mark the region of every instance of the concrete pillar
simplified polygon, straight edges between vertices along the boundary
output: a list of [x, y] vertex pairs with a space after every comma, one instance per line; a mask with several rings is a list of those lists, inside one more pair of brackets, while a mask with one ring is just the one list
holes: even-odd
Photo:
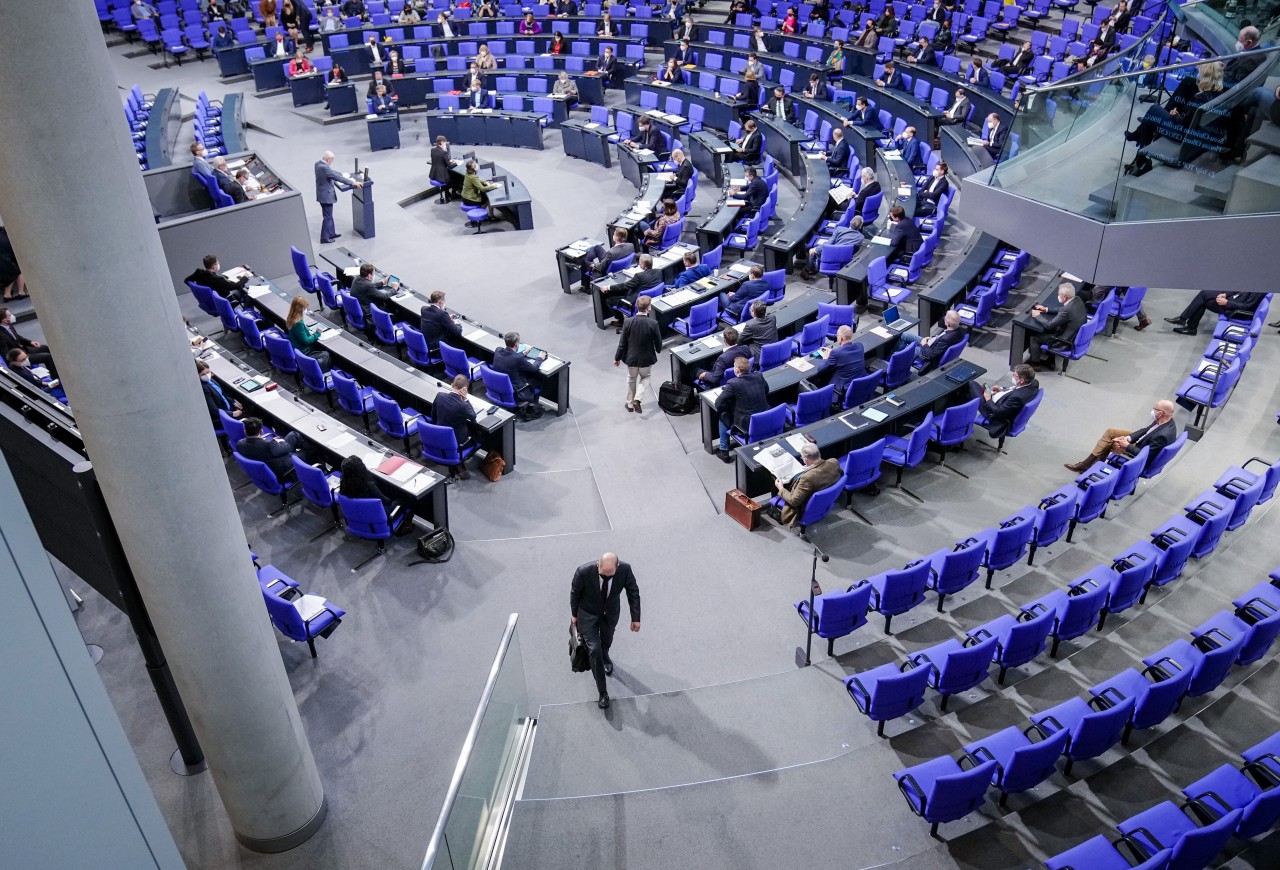
[[323, 790], [248, 556], [246, 541], [204, 405], [176, 298], [124, 119], [121, 96], [92, 4], [66, 3], [54, 21], [45, 3], [0, 0], [0, 109], [5, 144], [0, 160], [0, 206], [112, 516], [237, 837], [247, 847], [261, 851], [287, 850], [308, 838], [324, 820]]

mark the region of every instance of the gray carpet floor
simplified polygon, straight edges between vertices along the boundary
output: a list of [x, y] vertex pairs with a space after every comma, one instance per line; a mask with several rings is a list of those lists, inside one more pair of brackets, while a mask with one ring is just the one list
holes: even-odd
[[[944, 617], [925, 607], [899, 618], [889, 639], [876, 621], [842, 642], [810, 672], [792, 672], [805, 633], [790, 604], [807, 595], [811, 549], [793, 534], [773, 526], [751, 535], [720, 514], [733, 472], [700, 449], [697, 417], [666, 418], [651, 395], [641, 416], [622, 411], [625, 375], [611, 365], [616, 337], [592, 325], [588, 297], [560, 293], [552, 250], [574, 239], [599, 235], [633, 193], [618, 173], [565, 157], [552, 130], [544, 152], [479, 149], [518, 176], [534, 194], [536, 230], [469, 233], [455, 207], [420, 205], [401, 213], [394, 203], [426, 187], [426, 130], [408, 117], [400, 151], [370, 154], [363, 124], [317, 125], [280, 96], [247, 98], [248, 144], [300, 190], [316, 230], [320, 211], [310, 200], [311, 165], [325, 148], [369, 166], [380, 187], [379, 236], [354, 239], [344, 207], [337, 209], [342, 243], [422, 289], [447, 289], [450, 305], [573, 360], [572, 413], [520, 426], [518, 468], [496, 485], [476, 476], [449, 491], [457, 553], [447, 565], [408, 567], [414, 555], [405, 541], [355, 576], [368, 545], [332, 534], [309, 544], [327, 520], [305, 509], [268, 519], [272, 499], [249, 488], [237, 491], [248, 536], [262, 557], [350, 612], [313, 662], [304, 647], [281, 640], [281, 649], [330, 802], [330, 817], [313, 839], [285, 855], [259, 856], [236, 845], [209, 777], [178, 778], [167, 770], [172, 746], [124, 618], [63, 572], [87, 602], [78, 615], [85, 638], [107, 650], [99, 669], [185, 859], [191, 867], [349, 868], [418, 866], [508, 613], [520, 613], [521, 661], [533, 710], [544, 707], [525, 796], [563, 797], [520, 804], [507, 854], [509, 867], [805, 866], [1002, 867], [1039, 856], [1098, 832], [1123, 815], [1094, 808], [1114, 785], [1064, 779], [1043, 790], [1071, 820], [1069, 836], [1055, 835], [1052, 813], [984, 814], [945, 828], [947, 843], [934, 842], [894, 790], [888, 772], [949, 750], [1077, 691], [1117, 659], [1126, 663], [1177, 636], [1221, 606], [1222, 594], [1251, 585], [1275, 567], [1274, 516], [1257, 516], [1189, 582], [1108, 624], [1108, 633], [1079, 646], [1079, 655], [1109, 655], [1095, 663], [1037, 660], [998, 690], [989, 682], [940, 715], [931, 701], [882, 742], [853, 709], [836, 678], [952, 636], [1110, 557], [1168, 517], [1233, 461], [1278, 453], [1275, 341], [1265, 336], [1235, 396], [1208, 434], [1161, 478], [1026, 569], [1003, 571], [992, 594], [975, 587], [950, 599]], [[966, 451], [908, 473], [907, 485], [924, 503], [889, 488], [854, 504], [874, 525], [838, 510], [810, 534], [831, 559], [818, 574], [829, 589], [941, 548], [997, 521], [1070, 479], [1061, 463], [1079, 460], [1106, 425], [1139, 426], [1154, 398], [1171, 395], [1206, 343], [1153, 328], [1139, 335], [1127, 326], [1071, 369], [1085, 381], [1048, 374], [1045, 400], [1028, 430], [997, 455], [976, 436]], [[644, 629], [615, 643], [614, 710], [601, 714], [589, 675], [572, 674], [564, 661], [568, 587], [573, 568], [608, 549], [633, 562], [644, 598]], [[150, 57], [113, 46], [113, 63], [122, 88], [180, 86], [185, 99], [253, 88], [250, 83], [220, 84], [211, 62], [153, 70]], [[1000, 319], [966, 356], [998, 375], [1007, 368], [1007, 330]], [[1181, 309], [1186, 295], [1152, 290], [1148, 312], [1160, 318]], [[1025, 278], [1015, 305], [1051, 270], [1046, 266]], [[1210, 724], [1218, 703], [1183, 710]], [[618, 789], [649, 789], [596, 800], [572, 797]], [[715, 192], [703, 189], [693, 214], [707, 213]], [[780, 213], [799, 201], [784, 179]], [[185, 313], [207, 324], [192, 303]]]

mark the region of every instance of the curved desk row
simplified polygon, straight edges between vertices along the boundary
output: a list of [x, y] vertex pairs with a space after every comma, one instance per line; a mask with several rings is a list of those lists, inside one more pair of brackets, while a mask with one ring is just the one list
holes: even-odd
[[179, 96], [177, 88], [163, 88], [157, 92], [154, 98], [145, 132], [145, 150], [148, 168], [152, 170], [172, 165], [174, 148], [182, 121]]
[[[269, 392], [260, 385], [275, 380], [271, 375], [261, 373], [208, 338], [200, 348], [192, 348], [196, 358], [208, 364], [213, 377], [229, 400], [237, 401], [277, 432], [298, 432], [307, 442], [312, 461], [319, 461], [331, 468], [339, 468], [346, 457], [359, 456], [378, 480], [379, 486], [396, 500], [403, 499], [411, 505], [415, 514], [424, 518], [436, 528], [448, 528], [447, 484], [444, 477], [388, 448], [305, 401], [281, 384]], [[378, 466], [392, 458], [404, 460], [403, 465], [411, 465], [412, 475], [401, 469], [398, 478], [379, 471]]]
[[476, 110], [461, 112], [430, 110], [426, 114], [431, 141], [442, 134], [451, 143], [461, 145], [488, 145], [506, 147], [521, 147], [543, 150], [542, 122], [547, 116], [539, 113], [486, 110]]
[[414, 42], [440, 44], [455, 40], [485, 41], [495, 38], [506, 38], [534, 42], [539, 53], [545, 51], [553, 33], [560, 32], [571, 44], [609, 39], [656, 45], [672, 38], [672, 24], [664, 19], [612, 18], [615, 35], [607, 37], [598, 36], [603, 18], [579, 16], [572, 18], [548, 18], [541, 22], [542, 33], [527, 36], [517, 31], [523, 18], [470, 19], [450, 22], [455, 36], [447, 38], [435, 24], [370, 26], [321, 35], [326, 55], [367, 44], [370, 35], [377, 34], [380, 47]]
[[[607, 328], [609, 319], [615, 315], [603, 293], [617, 283], [625, 281], [636, 274], [639, 270], [638, 257], [637, 262], [627, 269], [599, 278], [592, 282], [591, 289], [594, 316], [597, 327], [601, 329]], [[694, 245], [686, 243], [678, 243], [663, 251], [652, 254], [653, 260], [652, 268], [662, 274], [663, 281], [669, 285], [683, 269], [683, 256], [685, 252], [696, 249]]]
[[704, 253], [722, 245], [742, 217], [746, 209], [745, 203], [733, 195], [735, 190], [740, 191], [745, 183], [744, 166], [739, 163], [732, 163], [722, 166], [725, 179], [719, 200], [695, 230], [699, 248]]
[[582, 119], [570, 119], [559, 123], [564, 154], [597, 164], [606, 168], [612, 168], [613, 145], [608, 138], [618, 132], [613, 127]]
[[240, 91], [224, 94], [222, 109], [222, 113], [220, 117], [224, 148], [224, 154], [235, 154], [246, 150], [243, 115], [244, 109], [244, 95]]
[[[721, 131], [727, 131], [731, 122], [737, 120], [740, 110], [750, 107], [747, 103], [734, 99], [732, 94], [713, 94], [688, 85], [674, 84], [659, 84], [646, 76], [634, 76], [624, 81], [627, 103], [634, 105], [642, 105], [641, 94], [650, 94], [658, 107], [670, 114], [685, 115], [690, 104], [700, 105], [704, 113], [703, 125]], [[680, 111], [673, 111], [668, 102], [671, 97], [681, 102]]]
[[[905, 219], [910, 220], [914, 218], [917, 201], [915, 177], [902, 157], [890, 156], [885, 152], [878, 152], [879, 168], [878, 177], [885, 195], [880, 214], [887, 215], [890, 206], [901, 205], [906, 213]], [[869, 287], [867, 270], [870, 261], [884, 255], [886, 249], [883, 245], [868, 241], [859, 247], [852, 260], [834, 276], [833, 282], [838, 302], [842, 304], [854, 303], [861, 307], [867, 304]]]
[[[496, 350], [504, 345], [500, 331], [471, 319], [451, 308], [446, 308], [462, 330], [462, 336], [447, 343], [455, 343], [471, 357], [491, 365]], [[543, 378], [540, 397], [552, 401], [558, 417], [569, 409], [569, 387], [570, 361], [550, 354], [539, 368]], [[427, 296], [408, 287], [402, 282], [398, 293], [390, 299], [393, 320], [403, 320], [413, 325], [419, 324], [423, 307], [429, 304]], [[345, 247], [329, 249], [320, 256], [334, 267], [335, 274], [341, 274], [350, 268], [357, 268], [365, 261]], [[375, 277], [385, 281], [388, 276], [385, 272], [375, 271]]]
[[[826, 74], [825, 66], [820, 62], [812, 62], [780, 54], [767, 54], [757, 56], [765, 69], [767, 82], [773, 83], [796, 84], [802, 89], [811, 73]], [[725, 73], [737, 72], [734, 67], [740, 68], [754, 50], [699, 41], [691, 44], [702, 64], [714, 69], [714, 64], [707, 64], [708, 54], [723, 59]], [[671, 40], [663, 44], [664, 56], [668, 58], [675, 55], [679, 49], [679, 41]], [[766, 82], [761, 82], [762, 88]], [[783, 72], [789, 73], [784, 77]]]
[[796, 253], [808, 255], [805, 249], [806, 242], [816, 231], [826, 217], [832, 203], [830, 195], [831, 183], [831, 174], [825, 159], [814, 155], [805, 155], [802, 167], [802, 178], [806, 183], [803, 198], [795, 212], [779, 231], [765, 241], [763, 246], [764, 270], [791, 269]]
[[[342, 324], [322, 315], [307, 313], [308, 324], [326, 330], [321, 339], [324, 349], [330, 353], [334, 366], [348, 373], [363, 386], [372, 387], [388, 395], [404, 407], [412, 407], [426, 413], [439, 393], [447, 391], [449, 387], [434, 377], [344, 330]], [[506, 462], [506, 472], [516, 464], [514, 415], [501, 408], [487, 413], [493, 405], [472, 395], [469, 400], [476, 411], [475, 431], [481, 447], [484, 451], [497, 450]], [[254, 307], [272, 325], [283, 331], [293, 295], [271, 283], [248, 286], [247, 291]]]

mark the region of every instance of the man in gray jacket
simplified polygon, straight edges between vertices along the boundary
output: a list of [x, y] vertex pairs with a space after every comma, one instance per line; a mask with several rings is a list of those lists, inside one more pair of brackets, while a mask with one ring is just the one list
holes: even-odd
[[315, 164], [316, 196], [322, 211], [322, 223], [320, 233], [321, 244], [329, 244], [341, 236], [336, 232], [333, 218], [333, 206], [337, 200], [337, 189], [349, 190], [353, 187], [360, 188], [364, 186], [363, 182], [353, 181], [332, 168], [335, 156], [331, 151], [325, 151], [320, 161]]

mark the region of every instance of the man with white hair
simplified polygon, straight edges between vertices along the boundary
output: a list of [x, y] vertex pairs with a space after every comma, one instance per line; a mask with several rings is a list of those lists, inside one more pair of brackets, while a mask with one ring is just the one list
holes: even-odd
[[336, 194], [338, 189], [349, 190], [353, 187], [360, 188], [364, 186], [363, 182], [353, 181], [333, 168], [335, 157], [332, 151], [325, 151], [321, 159], [315, 164], [316, 196], [322, 212], [322, 223], [320, 233], [321, 244], [329, 244], [342, 236], [334, 231], [333, 207], [337, 200]]
[[817, 446], [806, 442], [799, 451], [803, 468], [787, 481], [775, 480], [775, 487], [784, 504], [780, 517], [782, 523], [789, 526], [795, 525], [803, 514], [805, 506], [814, 493], [832, 486], [841, 478], [842, 471], [836, 458], [823, 459]]
[[950, 309], [944, 316], [944, 331], [924, 337], [905, 333], [900, 337], [899, 350], [911, 344], [915, 344], [915, 359], [921, 363], [920, 374], [926, 374], [937, 368], [945, 352], [963, 339], [966, 333], [957, 311]]
[[611, 706], [605, 678], [613, 673], [613, 665], [609, 653], [615, 630], [620, 618], [620, 594], [625, 588], [631, 617], [630, 627], [632, 632], [640, 631], [640, 595], [634, 574], [629, 564], [620, 560], [615, 553], [605, 553], [598, 560], [577, 567], [572, 580], [570, 600], [571, 621], [577, 628], [587, 648], [599, 695], [598, 708], [605, 709]]
[[[1075, 288], [1071, 283], [1064, 282], [1059, 285], [1057, 296], [1059, 307], [1055, 314], [1042, 304], [1034, 306], [1032, 315], [1045, 341], [1046, 346], [1059, 349], [1069, 349], [1074, 346], [1075, 336], [1088, 318], [1088, 311], [1084, 301], [1078, 298]], [[1055, 370], [1054, 356], [1047, 350], [1041, 350], [1041, 341], [1033, 335], [1029, 356], [1031, 364], [1039, 370]]]
[[1131, 457], [1137, 455], [1145, 446], [1149, 451], [1147, 460], [1148, 464], [1169, 444], [1177, 437], [1177, 427], [1173, 420], [1175, 409], [1173, 402], [1165, 399], [1156, 402], [1150, 413], [1151, 420], [1147, 425], [1135, 430], [1108, 428], [1097, 442], [1091, 454], [1079, 463], [1064, 465], [1071, 472], [1081, 473], [1109, 454], [1113, 454]]

